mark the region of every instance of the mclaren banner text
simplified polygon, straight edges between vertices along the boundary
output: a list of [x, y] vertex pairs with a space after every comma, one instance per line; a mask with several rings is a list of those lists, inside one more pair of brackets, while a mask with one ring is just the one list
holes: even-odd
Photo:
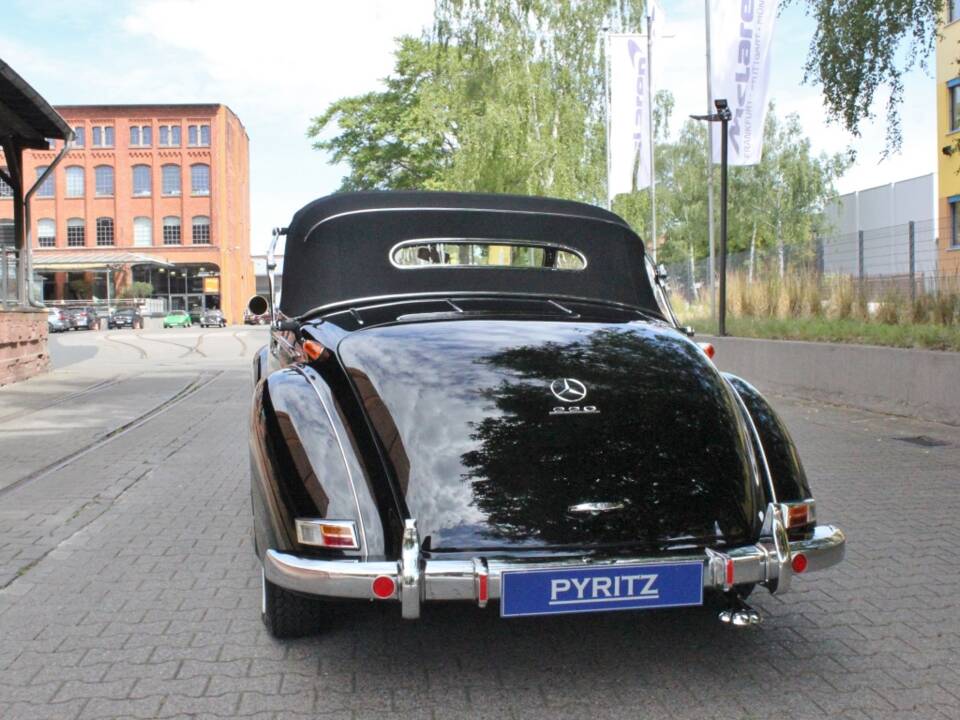
[[[772, 40], [778, 8], [778, 0], [710, 0], [712, 75], [710, 79], [712, 99], [727, 99], [732, 116], [728, 133], [728, 160], [731, 165], [750, 165], [759, 163], [762, 153], [763, 131], [767, 107]], [[721, 129], [719, 123], [713, 123], [713, 162], [720, 163]]]
[[610, 89], [608, 153], [610, 166], [609, 191], [611, 198], [618, 194], [631, 192], [634, 188], [633, 182], [636, 177], [636, 189], [648, 187], [650, 178], [650, 159], [651, 143], [648, 134], [649, 119], [647, 51], [646, 38], [639, 35], [614, 34], [609, 37]]

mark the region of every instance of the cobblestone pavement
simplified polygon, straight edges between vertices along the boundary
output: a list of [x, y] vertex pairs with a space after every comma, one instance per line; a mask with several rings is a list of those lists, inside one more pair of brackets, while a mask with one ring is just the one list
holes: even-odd
[[[955, 500], [960, 482], [960, 430], [775, 397], [807, 464], [822, 521], [837, 521], [848, 533], [848, 557], [841, 567], [799, 579], [783, 599], [755, 593], [766, 623], [748, 631], [723, 627], [704, 609], [504, 621], [471, 607], [426, 606], [420, 622], [403, 622], [395, 605], [337, 609], [327, 634], [294, 642], [274, 642], [259, 621], [259, 569], [251, 548], [245, 423], [249, 393], [248, 363], [223, 341], [224, 354], [180, 358], [157, 371], [207, 372], [211, 380], [171, 408], [64, 466], [0, 494], [0, 544], [17, 535], [46, 549], [0, 589], [0, 719], [18, 718], [434, 718], [916, 718], [960, 718], [960, 567], [955, 558], [960, 539]], [[947, 441], [946, 446], [922, 447], [901, 439], [920, 436]], [[75, 505], [95, 497], [95, 512]], [[128, 341], [147, 349], [148, 342], [127, 336]], [[213, 337], [203, 339], [203, 347], [218, 347]]]

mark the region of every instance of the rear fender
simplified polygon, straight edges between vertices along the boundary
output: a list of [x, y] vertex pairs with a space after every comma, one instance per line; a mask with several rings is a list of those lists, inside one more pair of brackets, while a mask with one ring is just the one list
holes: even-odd
[[[254, 391], [250, 438], [252, 497], [258, 550], [262, 554], [268, 549], [305, 554], [346, 557], [378, 558], [384, 554], [384, 535], [379, 515], [361, 464], [355, 455], [348, 431], [337, 413], [332, 394], [319, 378], [311, 380], [297, 368], [286, 368], [272, 373], [258, 382]], [[301, 545], [297, 542], [294, 521], [297, 516], [351, 521], [356, 523], [361, 546], [360, 551], [336, 551]]]
[[805, 471], [795, 446], [783, 422], [757, 389], [743, 379], [724, 372], [724, 376], [742, 399], [749, 412], [760, 437], [776, 496], [776, 502], [787, 503], [811, 499], [812, 495]]

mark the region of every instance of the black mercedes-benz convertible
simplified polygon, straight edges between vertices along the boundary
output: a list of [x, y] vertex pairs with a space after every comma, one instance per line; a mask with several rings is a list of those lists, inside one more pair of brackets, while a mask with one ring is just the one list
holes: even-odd
[[418, 618], [429, 602], [498, 603], [502, 617], [716, 604], [721, 621], [740, 626], [755, 624], [760, 617], [744, 600], [757, 584], [783, 594], [794, 577], [834, 565], [843, 559], [845, 536], [834, 526], [818, 525], [811, 490], [789, 433], [765, 399], [744, 380], [718, 371], [706, 352], [676, 321], [665, 294], [665, 279], [646, 256], [642, 241], [619, 216], [590, 205], [553, 199], [456, 193], [372, 192], [328, 196], [307, 205], [274, 237], [286, 236], [282, 296], [275, 305], [270, 250], [271, 298], [253, 297], [249, 312], [271, 314], [270, 341], [256, 354], [250, 436], [255, 547], [263, 566], [262, 619], [276, 637], [293, 637], [321, 628], [330, 599], [398, 603], [403, 618]]

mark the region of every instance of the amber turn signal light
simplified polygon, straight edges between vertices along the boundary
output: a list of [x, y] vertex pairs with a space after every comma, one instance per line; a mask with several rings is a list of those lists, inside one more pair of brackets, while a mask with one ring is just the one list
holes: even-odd
[[324, 360], [329, 356], [329, 352], [325, 346], [318, 342], [313, 340], [306, 340], [303, 344], [303, 351], [307, 358], [312, 362], [320, 360]]

